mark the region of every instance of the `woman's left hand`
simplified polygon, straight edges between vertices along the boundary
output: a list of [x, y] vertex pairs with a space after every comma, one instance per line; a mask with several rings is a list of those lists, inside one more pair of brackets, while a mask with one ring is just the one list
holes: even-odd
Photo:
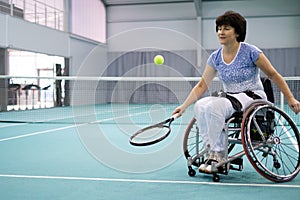
[[290, 107], [293, 111], [294, 112], [297, 114], [300, 112], [300, 102], [298, 100], [294, 99], [288, 103]]

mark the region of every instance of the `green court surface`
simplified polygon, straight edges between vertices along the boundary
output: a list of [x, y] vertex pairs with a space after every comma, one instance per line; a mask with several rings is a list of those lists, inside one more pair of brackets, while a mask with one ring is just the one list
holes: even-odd
[[[92, 199], [168, 199], [177, 200], [188, 199], [250, 199], [298, 199], [300, 190], [300, 175], [288, 183], [273, 183], [259, 175], [244, 157], [244, 168], [242, 172], [232, 171], [227, 175], [222, 175], [219, 183], [212, 182], [212, 176], [197, 173], [195, 177], [190, 177], [187, 173], [187, 164], [182, 152], [182, 138], [187, 123], [191, 117], [191, 111], [187, 111], [186, 115], [174, 123], [170, 137], [161, 143], [150, 147], [133, 147], [128, 142], [130, 133], [154, 119], [162, 120], [171, 112], [175, 105], [165, 110], [158, 106], [145, 107], [145, 105], [125, 108], [126, 112], [121, 112], [122, 106], [114, 108], [117, 114], [109, 113], [104, 110], [90, 118], [82, 112], [89, 109], [78, 109], [63, 108], [47, 109], [46, 114], [47, 118], [55, 120], [62, 112], [73, 120], [60, 119], [58, 123], [42, 123], [45, 110], [19, 111], [8, 113], [1, 113], [1, 119], [16, 120], [19, 114], [19, 121], [28, 121], [39, 120], [39, 123], [0, 123], [0, 199], [25, 199], [83, 199], [87, 200]], [[31, 119], [27, 113], [28, 118], [21, 118], [20, 113], [33, 112], [37, 119]], [[133, 108], [139, 111], [125, 118], [127, 112], [133, 113]], [[92, 109], [94, 113], [98, 113], [97, 109]], [[150, 113], [138, 114], [150, 110]], [[95, 123], [87, 123], [93, 119]], [[73, 119], [74, 114], [77, 118]]]

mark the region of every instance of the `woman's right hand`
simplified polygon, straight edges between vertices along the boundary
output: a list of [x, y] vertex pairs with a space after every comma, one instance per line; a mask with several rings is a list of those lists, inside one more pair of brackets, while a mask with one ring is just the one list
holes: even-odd
[[294, 98], [292, 98], [292, 99], [288, 101], [288, 103], [291, 109], [292, 109], [295, 114], [298, 114], [300, 111], [300, 102]]
[[179, 117], [183, 114], [185, 110], [182, 105], [180, 106], [179, 106], [176, 108], [175, 109], [172, 113], [172, 115], [177, 114], [178, 114], [178, 118]]

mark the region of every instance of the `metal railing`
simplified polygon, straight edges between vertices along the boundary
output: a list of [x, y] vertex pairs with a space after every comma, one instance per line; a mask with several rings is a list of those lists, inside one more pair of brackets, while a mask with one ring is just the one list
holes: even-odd
[[38, 24], [53, 28], [59, 30], [63, 30], [64, 26], [63, 24], [64, 22], [64, 12], [63, 10], [53, 6], [46, 3], [41, 2], [37, 0], [9, 0], [8, 3], [0, 1], [0, 12], [4, 12], [11, 15], [12, 16], [23, 18], [25, 20]]

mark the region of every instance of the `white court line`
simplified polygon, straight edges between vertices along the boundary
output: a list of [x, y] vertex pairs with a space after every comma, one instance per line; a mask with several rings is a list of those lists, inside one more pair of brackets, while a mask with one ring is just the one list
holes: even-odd
[[0, 128], [5, 128], [10, 127], [14, 126], [12, 127], [17, 126], [23, 125], [26, 123], [12, 123], [10, 124], [2, 124], [1, 123]]
[[23, 138], [33, 136], [47, 133], [55, 131], [58, 131], [71, 128], [73, 128], [77, 125], [73, 125], [65, 127], [64, 127], [52, 129], [47, 130], [43, 131], [36, 132], [28, 134], [22, 135], [11, 137], [0, 139], [0, 142], [11, 140]]
[[300, 188], [300, 185], [296, 185], [284, 184], [286, 185], [276, 183], [272, 184], [268, 184], [246, 183], [231, 183], [209, 182], [203, 182], [191, 181], [169, 180], [158, 180], [136, 179], [132, 179], [110, 178], [100, 178], [84, 177], [80, 177], [58, 176], [34, 176], [24, 175], [4, 174], [0, 174], [0, 179], [1, 177], [6, 178], [36, 179], [55, 180], [69, 180], [90, 181], [97, 181], [116, 182], [137, 183], [146, 183], [167, 184], [179, 184], [200, 185], [213, 185], [230, 186], [251, 187], [266, 187], [287, 188]]
[[[98, 112], [91, 114], [79, 114], [81, 115], [76, 114], [76, 116], [66, 117], [59, 117], [52, 119], [41, 121], [36, 121], [39, 122], [46, 123], [50, 121], [50, 122], [56, 120], [73, 119], [75, 117], [84, 117], [94, 115], [98, 115], [101, 113], [96, 113]], [[0, 123], [0, 128], [5, 128], [13, 126], [17, 126], [29, 124], [32, 122], [24, 123], [26, 122], [22, 123], [18, 123], [18, 119], [16, 122], [16, 123], [7, 124], [3, 124], [1, 125]], [[134, 106], [136, 107], [132, 107], [131, 109], [135, 109], [148, 108], [145, 106]], [[120, 111], [127, 110], [127, 108], [125, 109], [115, 109], [114, 112], [118, 112]], [[105, 111], [100, 114], [109, 113], [112, 111]], [[74, 120], [74, 124], [76, 121], [77, 120]], [[88, 124], [88, 123], [89, 122], [85, 123]], [[34, 124], [34, 121], [33, 122]]]
[[83, 126], [91, 124], [95, 124], [100, 123], [107, 121], [109, 121], [122, 118], [127, 118], [133, 116], [135, 116], [148, 113], [150, 111], [144, 111], [146, 112], [142, 112], [128, 115], [124, 115], [122, 116], [109, 118], [101, 120], [97, 120], [97, 121], [80, 124], [76, 124], [68, 126], [57, 128], [47, 130], [43, 131], [40, 131], [28, 134], [11, 137], [0, 139], [0, 142], [17, 139], [28, 137], [32, 136], [39, 135], [51, 132], [63, 130], [76, 127]]

